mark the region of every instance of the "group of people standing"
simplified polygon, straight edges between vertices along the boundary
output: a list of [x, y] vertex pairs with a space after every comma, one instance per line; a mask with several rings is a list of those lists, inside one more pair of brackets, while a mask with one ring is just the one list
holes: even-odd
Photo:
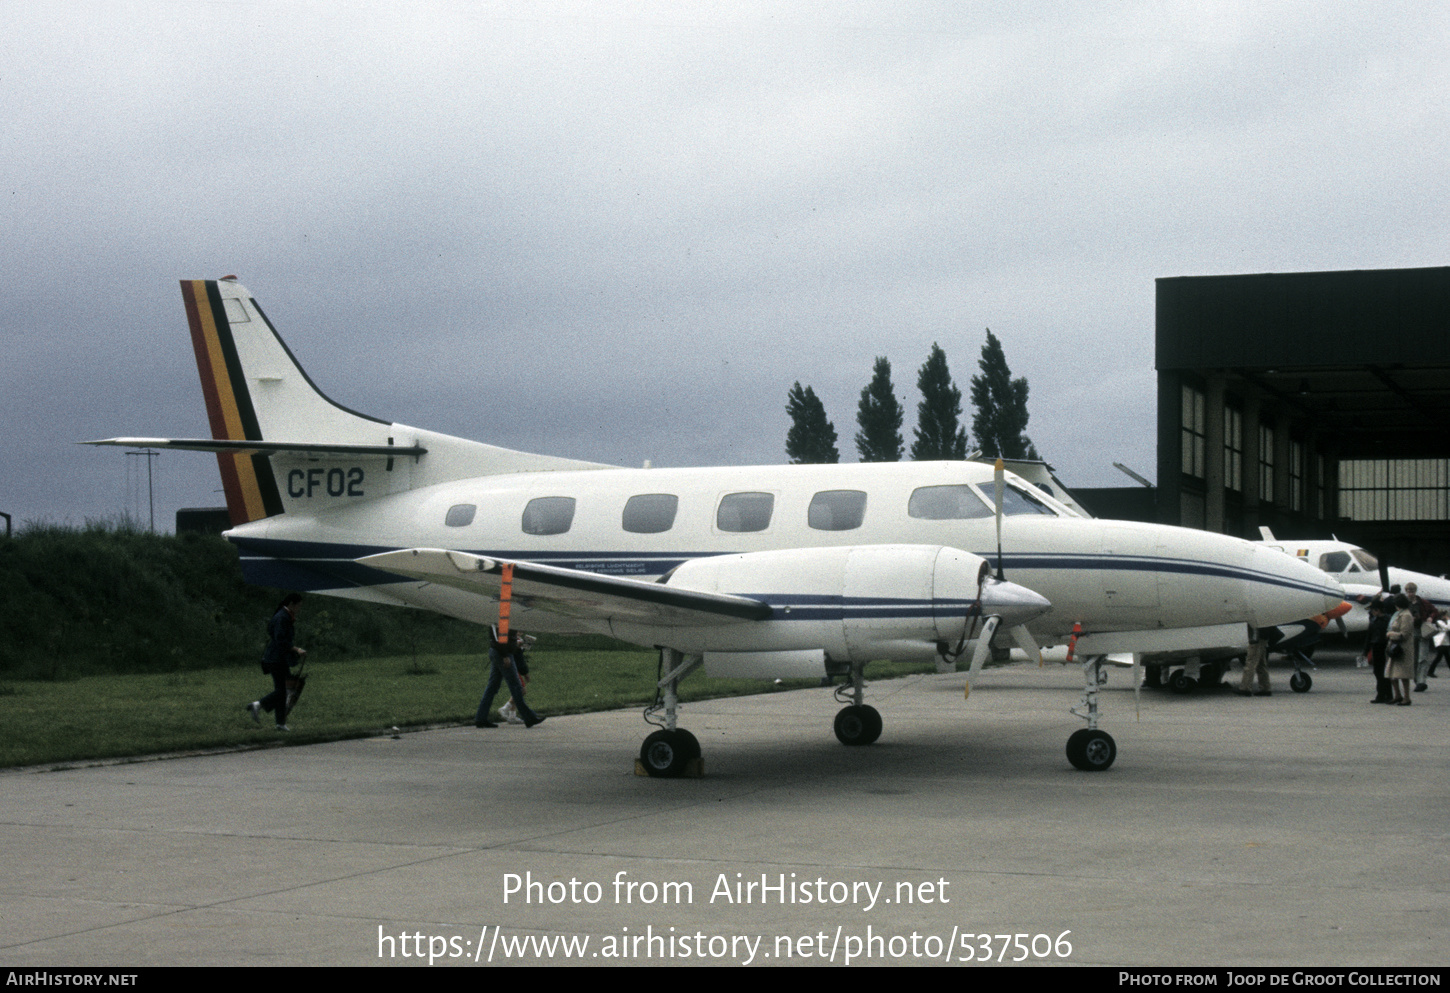
[[1446, 633], [1446, 617], [1428, 601], [1420, 597], [1416, 583], [1407, 583], [1402, 592], [1398, 586], [1392, 586], [1387, 594], [1381, 593], [1369, 602], [1370, 623], [1367, 631], [1366, 652], [1376, 680], [1376, 695], [1370, 702], [1405, 706], [1411, 705], [1411, 684], [1417, 693], [1428, 689], [1427, 679], [1435, 676], [1434, 670], [1446, 656], [1446, 646], [1435, 647], [1433, 640], [1437, 633]]

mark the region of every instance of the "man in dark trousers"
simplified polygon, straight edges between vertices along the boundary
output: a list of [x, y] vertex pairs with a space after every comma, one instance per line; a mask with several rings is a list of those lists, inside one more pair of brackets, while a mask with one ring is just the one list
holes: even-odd
[[290, 731], [286, 722], [287, 710], [287, 683], [291, 665], [301, 660], [306, 651], [294, 645], [295, 623], [298, 607], [302, 598], [300, 594], [292, 593], [287, 595], [279, 605], [268, 626], [269, 641], [262, 663], [263, 672], [271, 675], [274, 683], [273, 692], [245, 707], [255, 721], [260, 723], [260, 711], [274, 712], [277, 731]]
[[490, 643], [490, 677], [476, 714], [475, 726], [481, 728], [494, 728], [498, 725], [490, 719], [490, 709], [501, 682], [506, 682], [516, 711], [528, 728], [543, 722], [544, 718], [536, 714], [525, 702], [515, 659], [521, 658], [521, 653], [518, 630], [510, 629], [505, 633], [500, 633], [500, 625], [493, 625]]

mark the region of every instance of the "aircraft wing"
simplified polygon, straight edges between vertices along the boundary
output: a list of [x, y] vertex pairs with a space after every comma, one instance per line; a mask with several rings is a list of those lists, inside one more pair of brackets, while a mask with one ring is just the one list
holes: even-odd
[[[748, 597], [686, 590], [657, 583], [526, 562], [513, 562], [512, 600], [521, 605], [568, 616], [602, 620], [611, 619], [670, 626], [689, 626], [763, 620], [772, 617], [771, 605]], [[499, 596], [504, 561], [454, 550], [416, 548], [377, 554], [355, 560], [360, 564], [420, 580], [442, 584], [493, 600]]]

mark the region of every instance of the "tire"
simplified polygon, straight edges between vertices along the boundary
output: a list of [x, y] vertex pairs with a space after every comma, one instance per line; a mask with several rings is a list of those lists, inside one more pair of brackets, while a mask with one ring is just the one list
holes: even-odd
[[869, 745], [878, 739], [883, 727], [883, 721], [878, 711], [874, 707], [853, 705], [843, 708], [837, 715], [834, 722], [834, 733], [842, 744], [850, 746]]
[[689, 732], [659, 730], [647, 736], [640, 749], [640, 761], [649, 776], [660, 778], [672, 778], [680, 776], [691, 759], [699, 755], [699, 744]]
[[1116, 757], [1116, 745], [1114, 739], [1107, 733], [1100, 730], [1081, 729], [1071, 735], [1067, 742], [1066, 751], [1070, 763], [1076, 768], [1083, 771], [1104, 771], [1112, 765]]
[[1169, 685], [1172, 690], [1177, 693], [1184, 694], [1190, 693], [1197, 687], [1197, 682], [1184, 671], [1180, 669], [1174, 672], [1169, 681]]
[[1289, 682], [1291, 688], [1294, 692], [1303, 693], [1308, 692], [1312, 686], [1312, 679], [1308, 673], [1302, 672], [1295, 672], [1290, 678]]

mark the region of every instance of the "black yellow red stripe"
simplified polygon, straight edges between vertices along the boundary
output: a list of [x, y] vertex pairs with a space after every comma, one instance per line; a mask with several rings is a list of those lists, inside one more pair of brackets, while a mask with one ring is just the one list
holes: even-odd
[[[254, 410], [216, 281], [190, 280], [180, 282], [213, 440], [264, 440]], [[279, 513], [283, 508], [267, 456], [221, 453], [217, 456], [232, 525], [237, 525]]]

